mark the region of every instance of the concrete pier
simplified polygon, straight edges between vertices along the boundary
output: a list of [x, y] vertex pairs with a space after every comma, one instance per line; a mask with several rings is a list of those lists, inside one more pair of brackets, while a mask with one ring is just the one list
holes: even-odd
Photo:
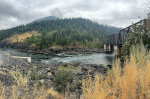
[[21, 59], [30, 63], [31, 63], [31, 57], [27, 57], [15, 56], [11, 56], [14, 58]]
[[3, 64], [2, 55], [0, 52], [0, 65], [2, 65]]

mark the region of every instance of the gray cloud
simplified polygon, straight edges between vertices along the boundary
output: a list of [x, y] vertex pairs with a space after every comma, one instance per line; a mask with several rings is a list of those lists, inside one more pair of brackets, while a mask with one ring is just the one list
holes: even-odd
[[0, 0], [0, 19], [1, 19], [5, 17], [15, 17], [19, 15], [19, 11], [16, 9], [15, 8], [13, 5], [9, 4], [9, 2], [2, 0]]
[[51, 15], [59, 17], [63, 17], [63, 14], [59, 8], [55, 8], [51, 10]]
[[13, 27], [21, 24], [25, 24], [30, 22], [38, 18], [49, 16], [51, 16], [51, 15], [65, 18], [68, 17], [79, 17], [88, 18], [94, 21], [98, 22], [102, 24], [106, 24], [118, 27], [125, 27], [139, 20], [139, 18], [137, 17], [145, 18], [148, 11], [149, 10], [147, 10], [149, 6], [150, 0], [101, 0], [0, 0], [0, 29]]

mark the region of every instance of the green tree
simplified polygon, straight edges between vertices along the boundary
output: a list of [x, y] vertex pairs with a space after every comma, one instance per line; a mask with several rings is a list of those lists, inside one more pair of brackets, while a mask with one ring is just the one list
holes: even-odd
[[123, 53], [122, 57], [123, 59], [130, 54], [130, 50], [132, 46], [138, 44], [143, 43], [145, 47], [149, 50], [150, 48], [150, 28], [146, 25], [141, 25], [137, 27], [135, 26], [133, 26], [134, 30], [134, 31], [129, 32], [127, 35], [127, 38], [128, 36], [126, 43], [125, 41], [125, 45], [124, 43], [122, 49], [122, 55]]

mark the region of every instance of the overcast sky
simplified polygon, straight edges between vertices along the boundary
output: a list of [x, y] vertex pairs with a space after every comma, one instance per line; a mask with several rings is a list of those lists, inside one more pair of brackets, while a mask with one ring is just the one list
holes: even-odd
[[87, 18], [102, 24], [107, 24], [112, 26], [121, 27], [125, 27], [132, 24], [132, 23], [136, 22], [140, 19], [141, 19], [145, 18], [147, 13], [148, 13], [148, 9], [150, 6], [150, 0], [0, 0], [0, 29], [3, 29], [13, 27], [21, 24], [25, 24], [42, 17], [51, 16], [55, 16], [63, 18], [76, 17], [80, 17]]

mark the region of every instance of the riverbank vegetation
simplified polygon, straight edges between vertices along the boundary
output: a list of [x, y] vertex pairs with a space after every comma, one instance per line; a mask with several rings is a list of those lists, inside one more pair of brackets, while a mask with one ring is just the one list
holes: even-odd
[[109, 70], [108, 74], [105, 76], [97, 74], [94, 81], [93, 80], [92, 81], [90, 77], [83, 81], [83, 99], [149, 99], [150, 97], [150, 71], [149, 73], [150, 67], [150, 52], [147, 51], [143, 44], [140, 45], [134, 46], [133, 45], [129, 58], [126, 59], [123, 68], [121, 68], [119, 59], [115, 61], [112, 67], [112, 70]]
[[149, 51], [150, 47], [150, 23], [149, 25], [150, 21], [149, 23], [148, 21], [146, 26], [145, 24], [143, 25], [138, 26], [138, 27], [133, 25], [133, 27], [131, 27], [135, 30], [134, 31], [130, 31], [127, 35], [127, 39], [125, 43], [124, 45], [123, 43], [122, 52], [122, 58], [125, 59], [125, 57], [130, 55], [130, 52], [131, 48], [133, 45], [143, 43], [147, 50], [148, 49]]

